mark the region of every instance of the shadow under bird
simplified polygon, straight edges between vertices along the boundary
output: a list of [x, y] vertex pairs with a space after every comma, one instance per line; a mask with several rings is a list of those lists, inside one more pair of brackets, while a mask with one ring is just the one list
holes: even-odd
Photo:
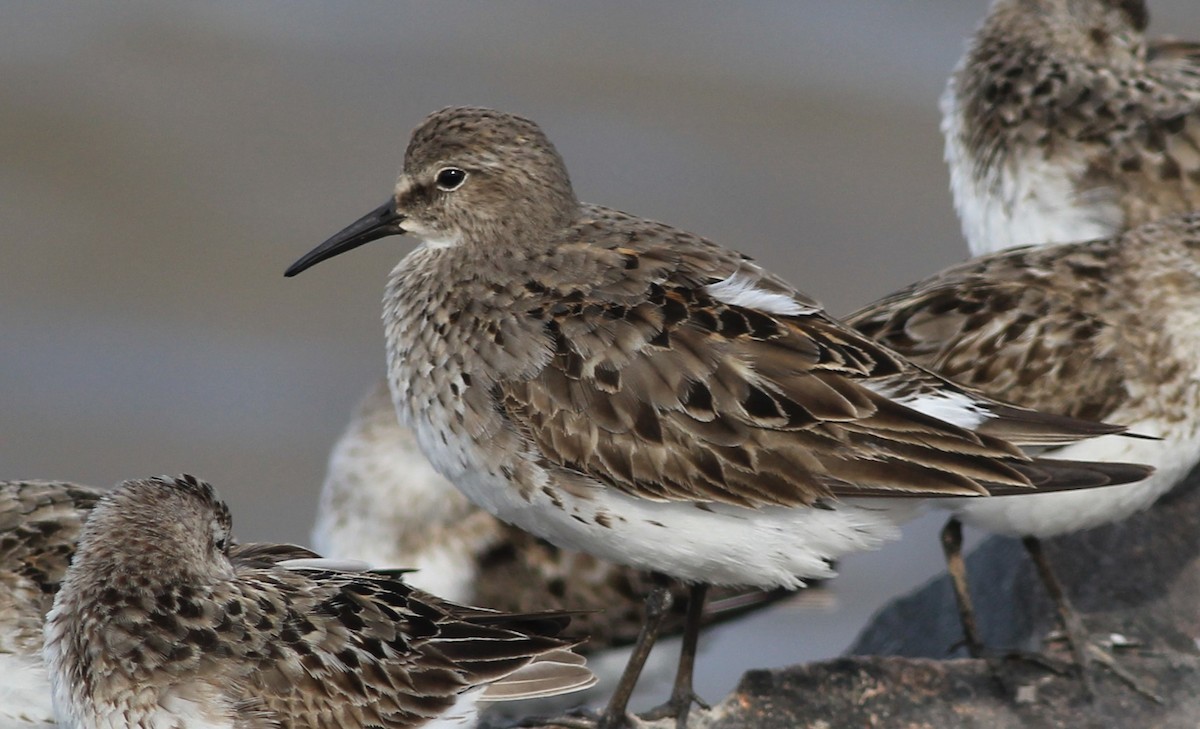
[[[897, 525], [928, 499], [1092, 487], [1140, 480], [1152, 469], [1128, 464], [1072, 462], [1030, 457], [1020, 447], [1063, 444], [1123, 429], [1003, 404], [936, 376], [825, 314], [821, 306], [745, 256], [677, 228], [576, 200], [563, 160], [537, 125], [520, 117], [482, 108], [450, 108], [432, 114], [413, 132], [394, 194], [387, 202], [294, 263], [287, 276], [385, 235], [408, 234], [422, 242], [393, 269], [383, 298], [390, 384], [400, 423], [413, 428], [419, 445], [438, 471], [490, 513], [556, 544], [692, 584], [683, 655], [667, 710], [686, 726], [698, 623], [707, 585], [789, 586], [832, 574], [832, 559], [877, 547], [898, 534]], [[629, 693], [653, 640], [665, 590], [656, 590], [647, 602], [648, 619], [622, 682], [599, 724], [622, 725]]]
[[564, 613], [509, 614], [458, 605], [412, 588], [394, 574], [343, 571], [301, 549], [284, 545], [232, 545], [230, 513], [209, 485], [190, 476], [129, 481], [101, 498], [86, 521], [76, 553], [46, 619], [44, 654], [60, 724], [69, 729], [166, 726], [247, 729], [279, 727], [344, 728], [464, 727], [473, 725], [475, 703], [550, 695], [586, 688], [595, 680], [569, 642], [557, 637], [571, 619]]

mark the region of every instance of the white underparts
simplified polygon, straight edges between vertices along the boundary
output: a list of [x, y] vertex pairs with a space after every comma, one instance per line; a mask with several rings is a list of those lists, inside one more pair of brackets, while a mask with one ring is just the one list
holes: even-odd
[[0, 706], [0, 727], [11, 727], [48, 728], [56, 726], [52, 707], [50, 682], [39, 655], [0, 654]]

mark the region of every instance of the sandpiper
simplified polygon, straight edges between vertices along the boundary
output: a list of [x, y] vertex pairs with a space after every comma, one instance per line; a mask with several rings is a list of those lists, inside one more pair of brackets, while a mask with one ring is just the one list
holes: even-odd
[[0, 481], [0, 677], [0, 727], [54, 727], [55, 723], [49, 682], [42, 660], [42, 631], [45, 617], [66, 571], [86, 515], [100, 498], [101, 491], [64, 482], [44, 481]]
[[[64, 727], [95, 729], [134, 726], [221, 727], [470, 727], [476, 701], [547, 695], [585, 688], [594, 680], [568, 641], [556, 637], [570, 619], [564, 613], [508, 614], [457, 605], [409, 587], [395, 575], [320, 568], [320, 560], [241, 557], [230, 550], [230, 515], [209, 485], [191, 476], [128, 481], [100, 500], [85, 525], [74, 558], [46, 620], [44, 655], [52, 683], [55, 708]], [[261, 546], [257, 554], [273, 555], [271, 546]]]
[[992, 532], [1023, 538], [1058, 608], [1075, 660], [1087, 676], [1086, 635], [1043, 554], [1038, 540], [1119, 520], [1145, 508], [1182, 480], [1200, 459], [1200, 215], [1186, 215], [1144, 225], [1118, 237], [1087, 242], [1015, 249], [974, 259], [951, 268], [854, 314], [846, 320], [864, 333], [918, 363], [990, 395], [1043, 411], [1125, 423], [1134, 432], [1158, 438], [1103, 437], [1050, 450], [1054, 457], [1087, 460], [1130, 460], [1154, 465], [1155, 473], [1139, 483], [1103, 490], [939, 502], [955, 515], [945, 534], [970, 649], [978, 656], [981, 644], [972, 622], [961, 559], [961, 520]]
[[[382, 236], [408, 233], [423, 242], [393, 270], [383, 298], [390, 384], [398, 415], [438, 471], [491, 514], [557, 544], [693, 584], [681, 667], [669, 706], [683, 727], [692, 698], [691, 672], [699, 605], [708, 583], [774, 588], [831, 575], [830, 561], [891, 539], [920, 499], [1109, 484], [1141, 479], [1149, 470], [1137, 466], [1057, 462], [1027, 457], [1017, 445], [1062, 443], [1122, 429], [1007, 406], [931, 374], [826, 315], [818, 303], [737, 253], [676, 228], [576, 200], [561, 156], [533, 121], [485, 108], [450, 108], [432, 114], [413, 133], [394, 194], [388, 201], [294, 263], [287, 276]], [[653, 636], [661, 591], [652, 592], [643, 640], [601, 723], [624, 723], [627, 696]]]
[[[73, 556], [83, 525], [104, 491], [88, 486], [61, 481], [0, 481], [0, 670], [5, 678], [0, 683], [0, 726], [56, 726], [51, 700], [51, 687], [42, 659], [43, 629], [45, 619]], [[289, 545], [233, 545], [232, 552], [243, 559], [291, 560], [317, 557], [312, 551]]]
[[[317, 551], [333, 559], [360, 559], [377, 568], [411, 568], [405, 579], [411, 585], [450, 600], [514, 613], [551, 608], [577, 613], [563, 637], [583, 639], [577, 650], [588, 655], [634, 643], [641, 624], [640, 606], [654, 585], [642, 571], [602, 561], [588, 554], [562, 549], [502, 521], [475, 505], [434, 469], [418, 448], [412, 430], [399, 424], [386, 380], [382, 380], [364, 396], [331, 453], [312, 541]], [[719, 622], [774, 603], [791, 592], [716, 588], [706, 607], [706, 622]], [[687, 590], [674, 582], [670, 587], [674, 600], [661, 628], [664, 635], [682, 631]]]
[[996, 0], [950, 80], [942, 101], [943, 129], [955, 203], [972, 252], [979, 254], [1018, 245], [1055, 243], [1109, 237], [1144, 222], [1200, 208], [1200, 45], [1175, 41], [1151, 42], [1144, 37], [1149, 15], [1143, 0]]

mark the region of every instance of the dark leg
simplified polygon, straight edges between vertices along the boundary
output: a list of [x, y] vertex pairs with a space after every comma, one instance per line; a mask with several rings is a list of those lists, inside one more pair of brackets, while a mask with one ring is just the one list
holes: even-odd
[[1034, 537], [1025, 537], [1022, 542], [1037, 570], [1039, 577], [1056, 607], [1062, 629], [1088, 697], [1096, 696], [1095, 679], [1090, 666], [1096, 663], [1103, 665], [1134, 690], [1155, 702], [1162, 703], [1162, 699], [1151, 690], [1143, 686], [1139, 680], [1120, 666], [1110, 654], [1102, 648], [1092, 644], [1089, 635], [1079, 615], [1072, 605], [1042, 548], [1041, 541]]
[[954, 590], [964, 636], [964, 642], [972, 658], [983, 658], [983, 647], [978, 630], [966, 575], [965, 563], [962, 554], [962, 524], [957, 518], [951, 517], [941, 533], [941, 541], [947, 565], [947, 569]]
[[655, 719], [668, 716], [674, 716], [676, 720], [676, 729], [686, 729], [691, 706], [694, 702], [707, 707], [693, 691], [693, 676], [699, 636], [708, 587], [705, 583], [690, 586], [690, 591], [680, 657], [672, 694], [668, 702], [662, 706], [648, 712], [645, 716]]
[[705, 583], [691, 586], [680, 660], [670, 703], [676, 707], [677, 729], [686, 729], [690, 707], [693, 702], [704, 704], [695, 693], [693, 687], [694, 668], [702, 619], [708, 587]]
[[1009, 653], [1003, 658], [986, 655], [980, 636], [970, 595], [962, 549], [962, 524], [957, 518], [951, 517], [941, 533], [942, 544], [952, 585], [954, 590], [964, 636], [963, 641], [971, 657], [985, 661], [993, 678], [1002, 692], [1010, 695], [1013, 691], [1012, 677], [1006, 667], [1006, 659], [1026, 660], [1056, 672], [1060, 670], [1040, 654], [1025, 654]]
[[655, 574], [655, 586], [647, 596], [645, 603], [645, 620], [630, 658], [615, 690], [598, 724], [598, 729], [616, 729], [627, 725], [627, 706], [645, 663], [657, 638], [664, 618], [671, 606], [673, 599], [667, 585], [668, 578]]
[[1034, 537], [1025, 537], [1021, 541], [1036, 568], [1040, 578], [1056, 608], [1063, 632], [1088, 694], [1094, 696], [1095, 692], [1094, 682], [1088, 667], [1088, 634], [1042, 549], [1040, 541]]

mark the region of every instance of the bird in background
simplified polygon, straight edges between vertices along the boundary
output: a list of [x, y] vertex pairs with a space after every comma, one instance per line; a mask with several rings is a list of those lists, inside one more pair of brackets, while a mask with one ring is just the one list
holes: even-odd
[[257, 553], [237, 555], [231, 548], [231, 515], [209, 484], [189, 476], [127, 481], [97, 502], [84, 527], [74, 557], [46, 619], [44, 654], [61, 725], [73, 729], [104, 729], [129, 726], [280, 727], [447, 727], [472, 725], [476, 701], [505, 700], [580, 690], [595, 680], [569, 642], [557, 637], [571, 617], [559, 611], [517, 615], [458, 605], [410, 587], [395, 574], [344, 571], [316, 558], [275, 559], [276, 550], [292, 551], [290, 546], [259, 545]]
[[[94, 487], [63, 481], [0, 481], [0, 670], [5, 678], [0, 684], [0, 727], [57, 727], [51, 701], [51, 688], [42, 658], [44, 622], [74, 554], [84, 524], [106, 491]], [[314, 558], [316, 553], [291, 545], [234, 544], [230, 552], [241, 558], [278, 560]]]
[[1108, 489], [971, 500], [950, 498], [937, 503], [954, 514], [942, 535], [971, 654], [980, 657], [983, 647], [974, 620], [961, 552], [961, 523], [1022, 539], [1056, 607], [1075, 661], [1091, 687], [1087, 666], [1097, 657], [1127, 679], [1109, 657], [1088, 646], [1088, 635], [1042, 548], [1042, 539], [1118, 521], [1147, 507], [1182, 481], [1200, 459], [1200, 260], [1200, 216], [1190, 214], [1143, 225], [1119, 236], [1094, 241], [1018, 248], [976, 258], [950, 268], [847, 317], [858, 330], [920, 364], [990, 395], [1043, 411], [1083, 418], [1121, 422], [1145, 438], [1111, 436], [1042, 450], [1041, 455], [1064, 459], [1134, 461], [1152, 465], [1157, 471], [1141, 482]]
[[[996, 0], [951, 78], [941, 104], [952, 193], [970, 249], [975, 253], [1120, 236], [1123, 231], [1169, 215], [1193, 211], [1200, 203], [1200, 45], [1176, 40], [1146, 40], [1149, 10], [1142, 0]], [[1066, 289], [1046, 293], [1057, 311], [1044, 322], [1032, 324], [1042, 284], [1006, 303], [999, 300], [1017, 289], [993, 279], [999, 265], [982, 260], [987, 276], [965, 276], [954, 295], [954, 274], [930, 280], [860, 313], [864, 327], [917, 361], [999, 397], [1050, 412], [1118, 419], [1136, 432], [1161, 436], [1163, 442], [1093, 451], [1093, 457], [1125, 458], [1130, 447], [1146, 453], [1140, 460], [1159, 466], [1159, 473], [1133, 491], [1139, 498], [1100, 498], [1084, 511], [1091, 516], [1065, 520], [1060, 509], [1030, 514], [970, 521], [1002, 533], [1021, 535], [1057, 605], [1075, 660], [1084, 669], [1096, 650], [1085, 645], [1083, 628], [1042, 553], [1038, 538], [1119, 519], [1143, 507], [1186, 475], [1194, 417], [1179, 408], [1191, 398], [1169, 402], [1192, 379], [1187, 363], [1195, 350], [1190, 337], [1175, 325], [1194, 311], [1189, 276], [1175, 277], [1163, 269], [1165, 253], [1188, 239], [1174, 220], [1160, 233], [1132, 236], [1119, 255], [1094, 259], [1095, 268], [1069, 273], [1039, 269], [1044, 262], [1032, 254], [1014, 260], [1031, 262], [1023, 277]], [[972, 654], [980, 652], [961, 560], [961, 522], [955, 516], [942, 533]], [[1036, 373], [1059, 368], [1095, 347], [1087, 366], [1096, 376], [1076, 380], [1064, 369], [1065, 376], [1042, 381]], [[1117, 320], [1130, 330], [1124, 351], [1097, 344], [1112, 339]], [[1008, 310], [992, 319], [967, 310], [976, 299], [986, 312], [993, 306]], [[1072, 329], [1085, 344], [1078, 351], [1059, 338]], [[1095, 295], [1110, 276], [1115, 281], [1108, 296]], [[988, 509], [970, 506], [976, 512], [1001, 512], [1003, 501]], [[1001, 335], [1005, 324], [1020, 328], [1021, 334]], [[1129, 346], [1139, 336], [1156, 346]], [[1148, 241], [1144, 255], [1127, 248]], [[1193, 265], [1185, 252], [1175, 262]], [[1064, 253], [1064, 260], [1078, 262], [1081, 256]], [[906, 328], [923, 333], [910, 340]], [[989, 349], [1007, 335], [1010, 341]]]
[[[819, 304], [740, 254], [683, 230], [577, 200], [561, 157], [537, 125], [521, 117], [482, 108], [449, 108], [432, 114], [413, 131], [396, 191], [386, 202], [294, 263], [287, 276], [383, 236], [409, 234], [422, 242], [390, 275], [383, 302], [390, 385], [397, 412], [435, 468], [474, 501], [501, 519], [556, 544], [692, 584], [683, 655], [666, 712], [686, 726], [700, 610], [709, 583], [785, 588], [832, 574], [832, 559], [879, 546], [897, 535], [897, 525], [929, 498], [1017, 493], [1107, 485], [1139, 480], [1151, 470], [1137, 465], [1064, 462], [1028, 456], [1019, 446], [1061, 444], [1122, 430], [1113, 426], [1048, 415], [997, 402], [932, 374], [825, 314]], [[626, 723], [625, 705], [661, 618], [665, 588], [651, 593], [644, 630], [623, 680], [598, 723], [606, 728]]]
[[1142, 223], [1200, 208], [1200, 44], [1173, 40], [1151, 41], [1144, 36], [1150, 14], [1143, 0], [995, 0], [957, 67], [942, 98], [942, 126], [955, 206], [972, 253], [979, 254], [1027, 244], [1049, 244], [1110, 237]]

